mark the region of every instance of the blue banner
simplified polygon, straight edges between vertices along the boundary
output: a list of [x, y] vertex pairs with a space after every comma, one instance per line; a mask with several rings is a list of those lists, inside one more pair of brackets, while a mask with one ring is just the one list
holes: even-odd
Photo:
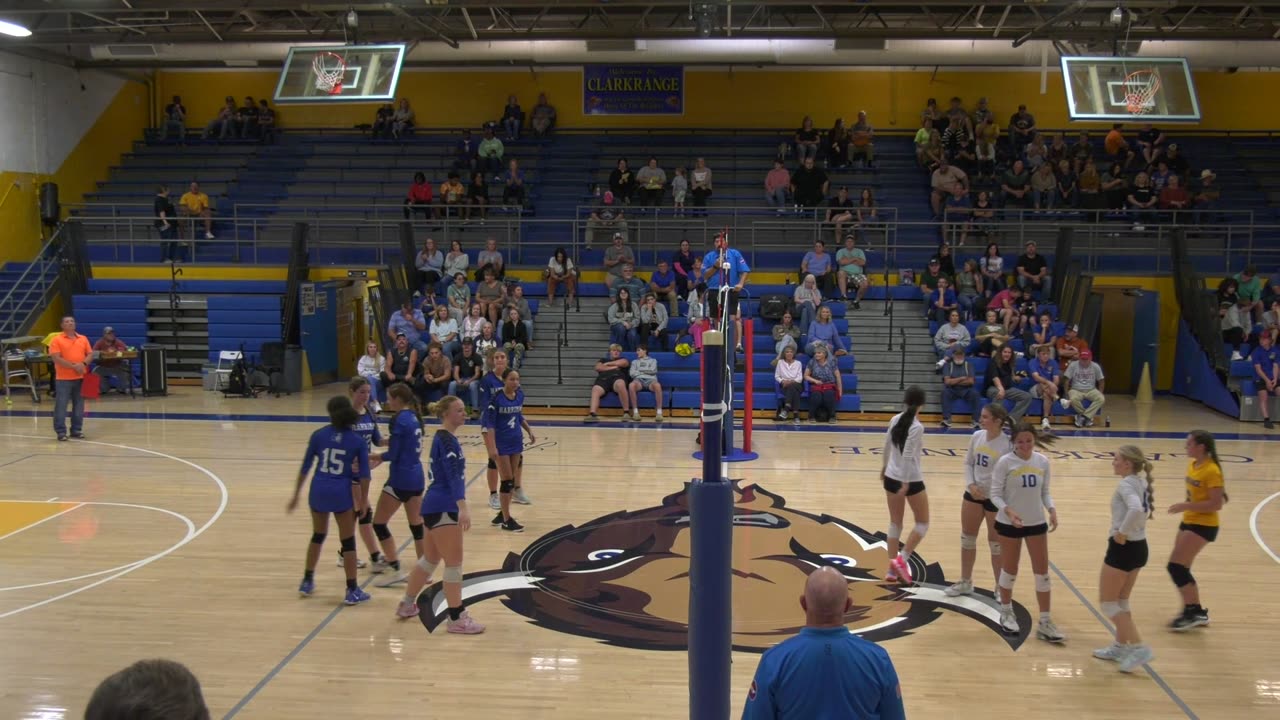
[[583, 106], [585, 115], [682, 115], [684, 110], [684, 67], [676, 65], [586, 65], [583, 69]]

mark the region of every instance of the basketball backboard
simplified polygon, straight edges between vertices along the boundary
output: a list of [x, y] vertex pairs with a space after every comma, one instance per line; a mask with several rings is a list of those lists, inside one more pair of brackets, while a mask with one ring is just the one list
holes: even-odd
[[1062, 57], [1061, 61], [1069, 116], [1074, 121], [1134, 122], [1139, 120], [1154, 122], [1199, 122], [1201, 113], [1190, 70], [1185, 58], [1101, 57]]
[[394, 100], [405, 51], [405, 45], [388, 45], [312, 47], [308, 46], [291, 48], [285, 62], [275, 94], [275, 103], [381, 102]]

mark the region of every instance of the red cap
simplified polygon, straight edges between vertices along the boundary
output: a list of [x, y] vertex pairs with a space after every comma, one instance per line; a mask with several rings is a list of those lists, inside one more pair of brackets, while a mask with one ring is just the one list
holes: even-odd
[[1086, 349], [1079, 352], [1079, 358], [1083, 360], [1092, 360], [1093, 356], [1091, 351]]

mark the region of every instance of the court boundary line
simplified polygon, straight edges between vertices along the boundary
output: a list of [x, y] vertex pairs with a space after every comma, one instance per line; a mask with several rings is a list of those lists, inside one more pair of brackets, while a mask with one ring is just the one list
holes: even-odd
[[[273, 680], [345, 609], [351, 607], [341, 602], [282, 659], [243, 697], [223, 716], [223, 720], [231, 720], [241, 711]], [[487, 470], [481, 468], [465, 485], [468, 490]], [[401, 554], [413, 542], [413, 538], [409, 538], [397, 549], [397, 555]], [[376, 577], [371, 575], [359, 586], [363, 589], [373, 583]]]
[[[1087, 598], [1080, 591], [1057, 565], [1051, 562], [1049, 566], [1075, 596], [1106, 629], [1114, 638], [1115, 628]], [[1199, 720], [1198, 716], [1189, 706], [1172, 688], [1155, 669], [1149, 662], [1144, 664], [1143, 668], [1152, 679], [1190, 720]]]
[[1280, 492], [1276, 492], [1259, 502], [1253, 509], [1250, 515], [1249, 522], [1249, 528], [1254, 540], [1273, 561], [1280, 565], [1280, 556], [1264, 541], [1259, 532], [1257, 523], [1260, 513], [1264, 507], [1274, 500], [1280, 497]]
[[[182, 458], [154, 450], [121, 444], [87, 440], [76, 440], [77, 443], [117, 448], [169, 459], [194, 469], [213, 481], [220, 491], [220, 502], [214, 513], [206, 522], [187, 537], [163, 553], [138, 562], [86, 585], [67, 592], [0, 615], [0, 620], [85, 592], [139, 569], [176, 551], [196, 539], [217, 521], [225, 511], [229, 501], [229, 493], [223, 480], [209, 469]], [[50, 441], [48, 436], [35, 436], [12, 433], [0, 433], [0, 437], [7, 437]]]
[[[84, 506], [85, 503], [81, 502], [52, 515], [47, 516], [34, 522], [16, 529], [4, 535], [0, 535], [0, 542], [26, 530], [36, 527]], [[0, 504], [5, 502], [35, 504], [56, 504], [49, 501], [32, 501], [10, 500], [2, 500]]]

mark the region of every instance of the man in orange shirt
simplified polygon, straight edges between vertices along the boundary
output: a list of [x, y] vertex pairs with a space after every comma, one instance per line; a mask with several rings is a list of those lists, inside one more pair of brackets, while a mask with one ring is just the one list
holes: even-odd
[[1078, 336], [1079, 325], [1066, 325], [1065, 334], [1055, 341], [1055, 347], [1061, 370], [1065, 372], [1068, 365], [1073, 361], [1078, 359], [1081, 352], [1089, 349], [1088, 343]]
[[1123, 168], [1127, 169], [1134, 159], [1136, 155], [1128, 141], [1123, 134], [1123, 124], [1116, 123], [1105, 137], [1104, 146], [1107, 155], [1116, 162], [1120, 162]]
[[49, 355], [55, 367], [55, 394], [54, 427], [59, 442], [67, 440], [66, 417], [68, 402], [72, 404], [71, 437], [83, 440], [84, 403], [81, 389], [92, 350], [87, 339], [76, 332], [76, 324], [73, 316], [62, 317], [61, 325], [63, 333], [54, 337], [49, 346]]

